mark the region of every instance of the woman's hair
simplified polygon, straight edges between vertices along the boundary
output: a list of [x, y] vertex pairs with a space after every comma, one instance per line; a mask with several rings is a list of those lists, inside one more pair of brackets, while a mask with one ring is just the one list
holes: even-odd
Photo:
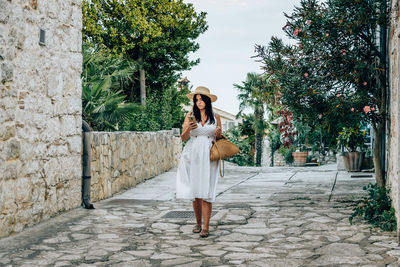
[[[200, 94], [203, 101], [204, 101], [205, 105], [205, 111], [207, 116], [207, 120], [209, 123], [210, 124], [215, 124], [215, 120], [212, 108], [211, 100], [208, 96]], [[199, 94], [195, 94], [193, 97], [193, 113], [198, 123], [199, 122], [201, 121], [201, 116], [200, 111], [196, 104], [197, 100], [196, 96]]]

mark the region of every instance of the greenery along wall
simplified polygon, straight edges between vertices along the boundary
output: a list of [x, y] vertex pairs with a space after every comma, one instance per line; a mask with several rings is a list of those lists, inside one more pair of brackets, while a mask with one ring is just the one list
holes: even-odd
[[182, 0], [166, 1], [158, 1], [154, 0], [142, 1], [135, 0], [117, 1], [83, 0], [83, 22], [84, 58], [86, 71], [83, 75], [84, 89], [86, 93], [83, 100], [83, 104], [86, 108], [84, 116], [95, 129], [102, 130], [152, 130], [167, 129], [171, 127], [180, 127], [183, 121], [182, 105], [188, 102], [184, 96], [188, 91], [188, 84], [178, 91], [180, 87], [177, 83], [182, 71], [187, 70], [199, 63], [198, 59], [190, 60], [188, 54], [197, 50], [200, 46], [195, 40], [208, 29], [205, 12], [196, 13], [192, 4], [185, 4]]

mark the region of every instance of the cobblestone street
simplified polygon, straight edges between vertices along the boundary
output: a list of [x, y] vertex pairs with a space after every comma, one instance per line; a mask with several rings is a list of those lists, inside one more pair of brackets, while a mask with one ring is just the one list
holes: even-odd
[[94, 204], [96, 210], [75, 209], [30, 228], [19, 234], [0, 240], [0, 266], [231, 266], [236, 265], [247, 266], [400, 266], [400, 249], [396, 241], [395, 233], [385, 233], [375, 230], [370, 230], [369, 226], [359, 221], [350, 226], [348, 218], [352, 211], [353, 202], [362, 192], [362, 186], [374, 181], [374, 178], [351, 178], [347, 172], [336, 172], [336, 165], [301, 168], [244, 168], [226, 164], [225, 177], [219, 180], [217, 201], [212, 208], [215, 212], [211, 220], [210, 236], [204, 240], [191, 231], [195, 221], [191, 214], [191, 202], [175, 201], [175, 170], [171, 170], [114, 197]]

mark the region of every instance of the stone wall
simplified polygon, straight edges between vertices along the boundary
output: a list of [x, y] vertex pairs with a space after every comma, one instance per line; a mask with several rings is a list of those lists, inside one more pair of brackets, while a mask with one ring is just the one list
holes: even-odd
[[[60, 211], [67, 210], [80, 205], [81, 199], [81, 83], [80, 77], [82, 63], [81, 48], [81, 0], [55, 0], [37, 1], [15, 0], [0, 0], [0, 237], [3, 237], [49, 217]], [[40, 27], [46, 31], [45, 45], [39, 45], [39, 37]]]
[[262, 155], [261, 166], [264, 167], [270, 167], [272, 162], [271, 161], [271, 152], [272, 152], [270, 147], [270, 143], [267, 137], [265, 137], [263, 141], [262, 150]]
[[107, 198], [120, 191], [131, 187], [147, 179], [162, 173], [177, 165], [180, 158], [182, 147], [181, 141], [179, 131], [139, 132], [95, 132], [91, 133], [92, 158], [91, 161], [91, 200], [96, 201]]
[[388, 163], [388, 181], [391, 188], [391, 196], [393, 201], [393, 205], [396, 211], [397, 225], [397, 232], [400, 241], [400, 194], [399, 189], [400, 183], [399, 179], [400, 169], [400, 125], [400, 41], [400, 21], [399, 2], [395, 0], [392, 1], [391, 16], [391, 25], [389, 35], [389, 46], [390, 68], [390, 131], [389, 142], [388, 146], [389, 150]]
[[273, 165], [274, 167], [287, 166], [288, 164], [287, 165], [282, 154], [281, 154], [278, 150], [274, 152], [273, 161]]

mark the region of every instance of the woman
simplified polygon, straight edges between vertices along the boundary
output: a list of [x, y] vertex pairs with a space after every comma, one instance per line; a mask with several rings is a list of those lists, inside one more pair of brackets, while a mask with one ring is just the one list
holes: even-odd
[[[193, 207], [196, 219], [196, 225], [193, 229], [193, 233], [200, 233], [200, 237], [208, 237], [209, 233], [209, 225], [212, 209], [212, 204], [215, 200], [216, 192], [216, 187], [218, 180], [218, 161], [210, 161], [210, 150], [212, 146], [212, 142], [215, 137], [221, 137], [222, 132], [221, 127], [221, 123], [219, 115], [214, 115], [211, 102], [216, 101], [217, 97], [211, 94], [208, 88], [200, 86], [196, 88], [195, 92], [187, 95], [188, 98], [193, 99], [193, 112], [189, 112], [186, 116], [183, 126], [181, 138], [185, 142], [190, 136], [190, 138], [183, 150], [177, 173], [176, 190], [176, 198], [191, 199], [193, 202]], [[195, 122], [190, 121], [191, 116], [195, 117]]]

